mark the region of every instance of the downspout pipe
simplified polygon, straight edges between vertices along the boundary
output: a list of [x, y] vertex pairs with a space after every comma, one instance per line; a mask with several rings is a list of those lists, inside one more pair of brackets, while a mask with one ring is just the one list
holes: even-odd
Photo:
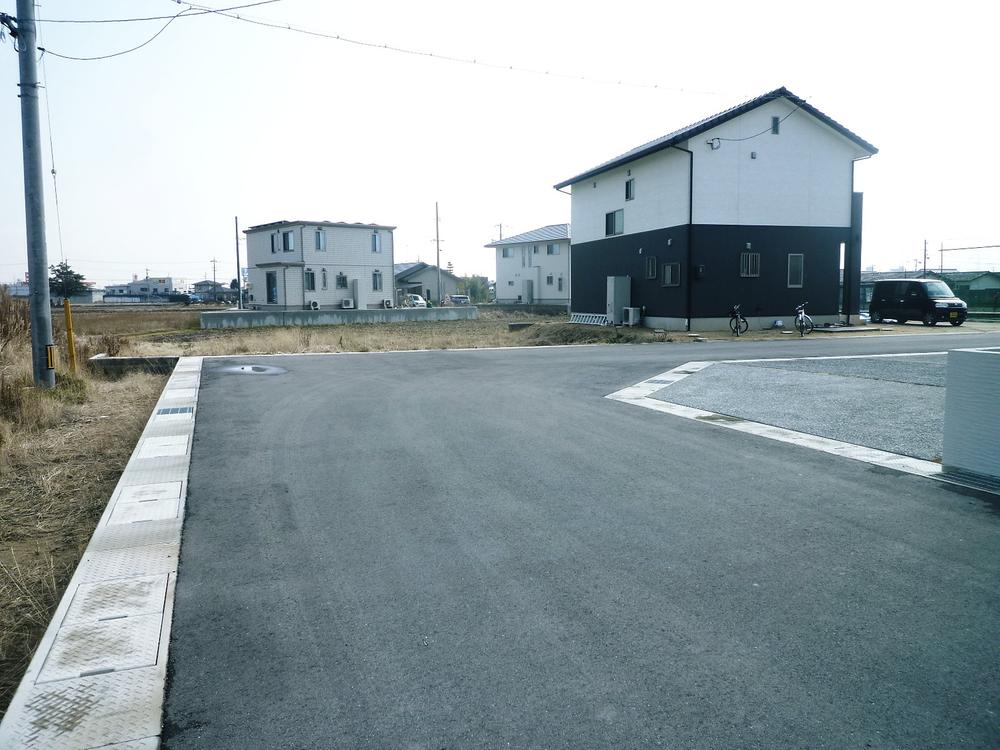
[[692, 300], [693, 284], [693, 158], [693, 151], [673, 144], [672, 148], [687, 153], [689, 158], [689, 187], [688, 196], [689, 200], [688, 213], [687, 253], [686, 274], [686, 331], [690, 333], [693, 310]]

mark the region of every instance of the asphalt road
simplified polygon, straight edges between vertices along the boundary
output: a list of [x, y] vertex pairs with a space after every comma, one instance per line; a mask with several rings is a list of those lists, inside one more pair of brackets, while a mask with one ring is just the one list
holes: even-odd
[[693, 359], [928, 351], [1000, 344], [1000, 337], [947, 334], [895, 338], [288, 357], [239, 360], [287, 368], [276, 376], [224, 374], [233, 360], [205, 360], [173, 624], [163, 746], [169, 748], [916, 748], [996, 747], [1000, 731], [1000, 507], [992, 496], [613, 402], [603, 395]]

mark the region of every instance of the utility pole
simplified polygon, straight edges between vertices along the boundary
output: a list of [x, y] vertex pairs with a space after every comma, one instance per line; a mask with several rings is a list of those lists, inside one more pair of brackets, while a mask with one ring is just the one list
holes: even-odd
[[442, 300], [441, 289], [441, 278], [440, 253], [439, 220], [438, 203], [436, 200], [435, 205], [436, 237], [435, 237], [437, 260], [436, 259], [437, 270], [437, 304], [440, 305]]
[[22, 137], [26, 230], [29, 281], [31, 342], [34, 383], [43, 388], [52, 388], [55, 384], [55, 348], [53, 344], [44, 211], [44, 195], [39, 117], [37, 65], [36, 60], [36, 30], [34, 0], [16, 0], [17, 19], [0, 13], [0, 23], [7, 28], [17, 43], [19, 62]]
[[503, 240], [502, 227], [503, 227], [502, 222], [501, 224], [495, 225], [499, 230], [499, 240]]
[[210, 261], [213, 267], [212, 277], [213, 285], [213, 301], [218, 301], [218, 294], [216, 278], [216, 268], [217, 260], [214, 258]]
[[924, 242], [923, 263], [923, 272], [922, 276], [926, 278], [927, 272], [927, 258], [928, 256], [927, 241], [925, 238]]
[[239, 241], [238, 216], [234, 216], [235, 234], [236, 262], [237, 277], [238, 309], [243, 309], [242, 286], [242, 279], [240, 262]]

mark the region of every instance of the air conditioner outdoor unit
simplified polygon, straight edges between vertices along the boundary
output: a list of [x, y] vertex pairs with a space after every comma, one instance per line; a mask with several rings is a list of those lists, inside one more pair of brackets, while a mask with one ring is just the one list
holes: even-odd
[[386, 309], [390, 309], [394, 307], [394, 303], [392, 299], [386, 298], [385, 300], [384, 298], [382, 303], [384, 308]]
[[315, 311], [320, 309], [320, 305], [318, 301], [314, 300], [313, 300], [309, 302], [309, 306], [311, 310]]
[[630, 307], [626, 307], [623, 309], [624, 315], [624, 325], [629, 326], [638, 326], [641, 322], [641, 308]]
[[341, 301], [341, 309], [353, 309], [355, 305], [353, 299], [346, 298]]

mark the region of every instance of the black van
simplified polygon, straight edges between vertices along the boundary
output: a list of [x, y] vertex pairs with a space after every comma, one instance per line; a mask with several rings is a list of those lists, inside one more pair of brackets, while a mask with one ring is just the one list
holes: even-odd
[[887, 319], [892, 319], [901, 324], [911, 320], [921, 320], [925, 325], [932, 326], [939, 322], [947, 321], [954, 326], [960, 326], [967, 318], [967, 304], [956, 296], [945, 282], [934, 279], [890, 279], [875, 282], [869, 310], [871, 322], [880, 323]]

